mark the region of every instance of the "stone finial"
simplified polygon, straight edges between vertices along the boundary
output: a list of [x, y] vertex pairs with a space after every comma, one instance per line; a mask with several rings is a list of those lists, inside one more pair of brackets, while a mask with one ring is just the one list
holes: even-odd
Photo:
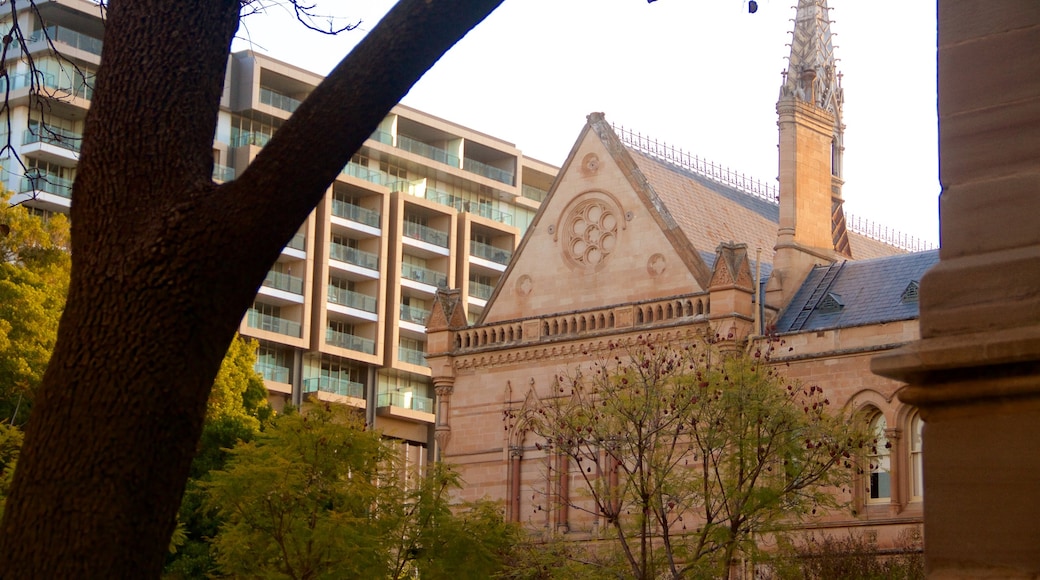
[[843, 102], [843, 93], [840, 82], [841, 76], [837, 69], [827, 4], [826, 0], [798, 0], [788, 68], [784, 73], [784, 78], [780, 93], [780, 100], [792, 98], [809, 103], [826, 110], [836, 117], [837, 126], [841, 124], [841, 110]]
[[708, 286], [710, 290], [720, 289], [726, 287], [734, 287], [753, 292], [754, 286], [746, 243], [723, 242], [717, 247], [715, 260], [711, 280]]
[[427, 333], [446, 330], [455, 330], [466, 327], [468, 324], [462, 304], [462, 298], [460, 289], [438, 289], [435, 297], [433, 306], [429, 315], [427, 325]]

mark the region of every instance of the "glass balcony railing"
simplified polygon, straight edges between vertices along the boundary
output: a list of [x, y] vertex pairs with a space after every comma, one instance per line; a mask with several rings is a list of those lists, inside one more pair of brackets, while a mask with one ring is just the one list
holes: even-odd
[[486, 300], [490, 298], [494, 290], [494, 286], [470, 280], [469, 283], [469, 295], [478, 299]]
[[348, 163], [340, 172], [378, 185], [386, 185], [388, 182], [388, 174], [353, 163]]
[[262, 375], [265, 380], [282, 383], [289, 383], [290, 370], [288, 368], [268, 363], [257, 362], [254, 366], [255, 370]]
[[303, 393], [312, 393], [320, 391], [334, 394], [362, 399], [364, 398], [364, 386], [362, 383], [348, 380], [330, 377], [322, 377], [318, 378], [303, 379]]
[[527, 185], [522, 185], [522, 197], [539, 202], [543, 201], [548, 192], [544, 190]]
[[101, 40], [67, 28], [55, 26], [49, 26], [42, 30], [36, 30], [29, 39], [31, 43], [44, 39], [44, 31], [46, 31], [46, 36], [53, 42], [67, 45], [100, 56], [102, 52], [103, 42]]
[[447, 275], [424, 267], [407, 264], [402, 264], [402, 276], [407, 279], [426, 284], [443, 288], [447, 288]]
[[425, 199], [432, 201], [439, 204], [451, 207], [460, 212], [469, 213], [473, 213], [509, 225], [513, 225], [513, 215], [494, 209], [489, 202], [469, 201], [444, 192], [429, 188], [427, 188], [425, 194]]
[[442, 149], [403, 135], [399, 135], [397, 142], [398, 148], [453, 167], [459, 167], [459, 157]]
[[430, 311], [422, 308], [413, 307], [402, 304], [400, 308], [400, 320], [402, 321], [425, 325], [429, 317]]
[[23, 134], [23, 145], [27, 145], [40, 142], [56, 146], [74, 152], [79, 152], [82, 144], [82, 135], [74, 132], [58, 128], [48, 127], [38, 127], [31, 129], [26, 129]]
[[377, 308], [377, 302], [376, 298], [362, 293], [341, 288], [330, 284], [328, 287], [328, 302], [372, 313], [375, 313]]
[[379, 130], [373, 132], [369, 139], [388, 145], [393, 145], [393, 137], [391, 133]]
[[470, 240], [470, 255], [480, 258], [486, 259], [503, 265], [507, 265], [511, 257], [512, 251], [507, 249], [498, 248], [484, 243]]
[[338, 243], [330, 242], [330, 257], [335, 260], [355, 265], [372, 270], [378, 270], [378, 255], [367, 252]]
[[326, 343], [330, 345], [367, 354], [374, 354], [375, 341], [347, 333], [337, 331], [330, 328], [326, 328]]
[[463, 165], [464, 170], [513, 186], [514, 174], [512, 171], [505, 170], [477, 161], [470, 159], [465, 159]]
[[219, 182], [226, 182], [234, 180], [236, 173], [235, 169], [233, 168], [217, 164], [214, 164], [212, 179]]
[[19, 193], [42, 192], [48, 193], [69, 199], [71, 199], [73, 182], [70, 180], [65, 179], [46, 173], [42, 173], [34, 176], [30, 176], [22, 178], [19, 189]]
[[272, 288], [296, 294], [303, 295], [303, 278], [292, 276], [288, 274], [273, 271], [269, 271], [262, 285], [266, 287]]
[[297, 338], [301, 338], [301, 325], [297, 322], [266, 314], [263, 314], [254, 309], [249, 309], [247, 315], [247, 325], [251, 328], [278, 333], [288, 336]]
[[286, 246], [286, 247], [302, 251], [305, 251], [306, 243], [306, 237], [304, 233], [298, 232], [293, 237]]
[[404, 225], [404, 236], [426, 242], [441, 247], [447, 248], [449, 240], [447, 233], [421, 224], [406, 221]]
[[302, 101], [261, 86], [260, 89], [260, 103], [268, 105], [291, 113], [295, 112]]
[[427, 397], [419, 396], [412, 393], [390, 392], [378, 394], [378, 407], [384, 407], [391, 406], [419, 411], [432, 414], [434, 411], [434, 399]]
[[229, 144], [231, 148], [250, 145], [261, 147], [265, 147], [272, 137], [272, 135], [267, 133], [239, 131], [233, 133]]
[[332, 211], [333, 215], [376, 228], [380, 227], [380, 213], [349, 203], [337, 200], [333, 200], [332, 205]]

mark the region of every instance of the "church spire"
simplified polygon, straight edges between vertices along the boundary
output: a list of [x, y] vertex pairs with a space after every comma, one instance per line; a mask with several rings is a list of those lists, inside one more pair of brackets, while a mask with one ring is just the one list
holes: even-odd
[[826, 0], [799, 0], [797, 8], [788, 68], [785, 72], [780, 94], [780, 99], [793, 98], [812, 104], [825, 110], [835, 117], [836, 125], [840, 128], [843, 97], [839, 74], [837, 70], [828, 9]]

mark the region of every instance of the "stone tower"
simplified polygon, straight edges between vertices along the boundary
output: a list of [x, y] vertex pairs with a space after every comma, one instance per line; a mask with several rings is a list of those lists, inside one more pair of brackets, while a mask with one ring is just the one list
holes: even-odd
[[836, 67], [827, 0], [799, 0], [797, 8], [788, 68], [784, 73], [778, 102], [780, 215], [773, 274], [767, 286], [768, 302], [778, 308], [786, 304], [814, 265], [852, 257], [843, 213], [841, 192], [842, 180], [843, 126], [841, 118], [843, 93]]

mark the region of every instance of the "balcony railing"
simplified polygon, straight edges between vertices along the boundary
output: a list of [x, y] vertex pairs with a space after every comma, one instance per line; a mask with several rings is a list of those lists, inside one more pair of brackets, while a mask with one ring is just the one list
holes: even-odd
[[266, 314], [263, 314], [254, 309], [249, 309], [247, 315], [247, 325], [251, 328], [278, 333], [288, 336], [297, 338], [301, 338], [301, 325], [297, 322]]
[[544, 190], [528, 185], [523, 185], [521, 191], [524, 198], [539, 202], [543, 201], [548, 192]]
[[514, 175], [512, 171], [505, 170], [471, 159], [464, 159], [463, 168], [467, 171], [477, 174], [508, 185], [513, 185]]
[[52, 42], [64, 44], [100, 56], [102, 52], [103, 42], [99, 39], [87, 35], [67, 28], [55, 26], [49, 26], [42, 30], [36, 30], [30, 38], [30, 42], [34, 42], [44, 39], [43, 30]]
[[422, 325], [426, 325], [430, 311], [422, 308], [414, 307], [402, 304], [400, 308], [400, 321], [410, 322]]
[[489, 299], [493, 292], [494, 286], [470, 280], [469, 283], [469, 295], [473, 297], [485, 300]]
[[378, 270], [378, 255], [367, 252], [338, 243], [330, 242], [330, 257], [333, 259], [366, 268], [372, 270]]
[[375, 313], [377, 308], [377, 302], [376, 298], [365, 294], [350, 290], [341, 288], [330, 284], [328, 287], [328, 302], [368, 312]]
[[286, 247], [302, 251], [305, 251], [306, 243], [306, 237], [304, 233], [298, 232], [293, 237], [286, 246]]
[[265, 147], [272, 137], [272, 135], [267, 133], [241, 131], [232, 135], [230, 146], [233, 148], [249, 145], [261, 147]]
[[21, 180], [19, 193], [37, 192], [44, 192], [66, 198], [71, 199], [73, 182], [48, 173], [41, 173], [35, 176], [29, 176], [25, 177]]
[[262, 375], [265, 380], [282, 383], [289, 383], [290, 368], [288, 368], [268, 363], [257, 362], [254, 366], [255, 370]]
[[426, 242], [434, 245], [446, 248], [448, 247], [449, 238], [447, 233], [421, 224], [406, 221], [404, 225], [404, 236]]
[[434, 402], [432, 398], [420, 396], [411, 393], [387, 392], [378, 394], [378, 407], [384, 407], [391, 406], [419, 411], [432, 414], [434, 411]]
[[333, 215], [376, 228], [380, 228], [380, 213], [372, 210], [349, 203], [338, 200], [333, 200], [332, 205], [332, 211]]
[[470, 245], [470, 254], [476, 257], [486, 259], [503, 265], [507, 265], [511, 257], [512, 251], [507, 249], [499, 248], [480, 242], [471, 240]]
[[26, 129], [23, 134], [23, 145], [27, 145], [40, 142], [56, 146], [71, 151], [79, 153], [83, 138], [81, 134], [63, 129], [51, 127], [38, 127], [31, 129]]
[[331, 328], [326, 328], [326, 343], [330, 345], [360, 352], [367, 354], [374, 354], [375, 341], [347, 333], [337, 331]]
[[296, 99], [264, 87], [260, 87], [260, 102], [267, 105], [292, 113], [299, 107], [301, 101]]
[[459, 167], [459, 157], [444, 150], [403, 135], [399, 135], [397, 141], [397, 148], [408, 151], [429, 159], [436, 161], [455, 167]]
[[388, 175], [382, 172], [375, 170], [353, 163], [348, 163], [340, 172], [378, 185], [386, 185], [388, 181]]
[[364, 398], [364, 386], [362, 383], [348, 380], [330, 377], [322, 377], [318, 378], [303, 379], [303, 393], [313, 393], [318, 391], [362, 399]]
[[271, 288], [301, 295], [303, 294], [303, 278], [292, 276], [288, 274], [273, 271], [269, 271], [262, 285]]
[[407, 264], [402, 264], [402, 276], [407, 279], [426, 284], [443, 288], [447, 288], [447, 276], [440, 272], [419, 266]]
[[225, 182], [234, 180], [236, 173], [235, 169], [223, 165], [215, 164], [213, 171], [212, 178], [214, 181]]
[[391, 133], [379, 130], [373, 132], [369, 139], [388, 145], [393, 145], [393, 137]]
[[450, 194], [433, 189], [427, 188], [425, 194], [425, 199], [447, 206], [452, 207], [458, 211], [472, 213], [509, 225], [513, 224], [513, 215], [493, 209], [490, 203], [482, 203], [478, 201], [468, 201]]

